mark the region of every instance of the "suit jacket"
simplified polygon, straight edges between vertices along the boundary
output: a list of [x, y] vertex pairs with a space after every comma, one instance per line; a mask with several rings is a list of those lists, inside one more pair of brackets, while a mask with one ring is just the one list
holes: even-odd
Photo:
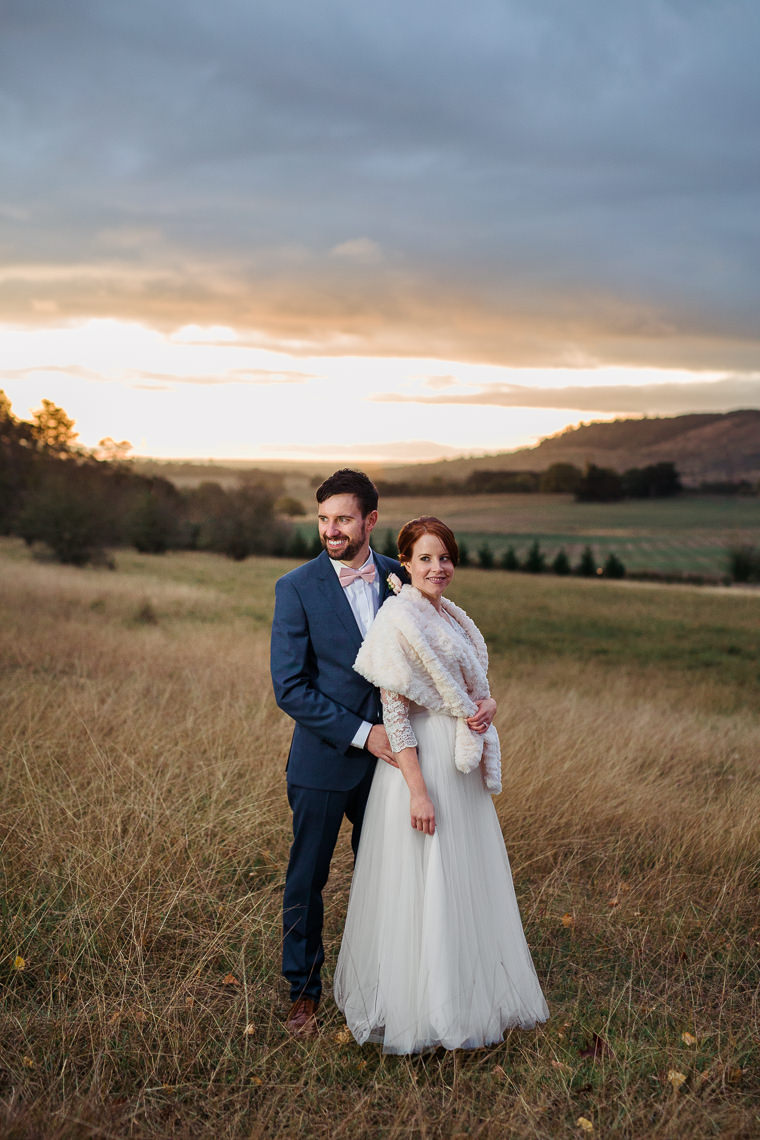
[[[326, 551], [284, 576], [276, 583], [271, 645], [271, 672], [277, 705], [296, 721], [286, 770], [289, 782], [300, 787], [346, 791], [357, 785], [374, 765], [375, 757], [365, 750], [352, 747], [351, 742], [362, 722], [382, 723], [382, 710], [377, 689], [352, 669], [363, 639], [348, 601]], [[387, 583], [388, 573], [403, 574], [397, 561], [373, 552], [380, 579], [380, 606], [391, 593]]]

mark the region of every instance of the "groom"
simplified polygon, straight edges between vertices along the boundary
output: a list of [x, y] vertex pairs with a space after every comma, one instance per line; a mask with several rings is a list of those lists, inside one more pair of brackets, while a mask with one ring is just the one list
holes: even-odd
[[292, 1003], [285, 1026], [300, 1037], [317, 1033], [316, 1011], [321, 993], [320, 969], [325, 955], [322, 942], [323, 906], [322, 895], [343, 816], [353, 824], [352, 845], [355, 857], [376, 758], [395, 764], [383, 723], [378, 691], [352, 669], [357, 652], [378, 609], [389, 595], [388, 573], [402, 573], [398, 562], [371, 551], [368, 540], [377, 522], [378, 491], [363, 472], [342, 468], [329, 477], [317, 490], [319, 536], [324, 550], [316, 558], [285, 575], [276, 583], [271, 645], [271, 671], [276, 702], [295, 722], [287, 769], [287, 793], [293, 817], [293, 839], [286, 876], [283, 909], [283, 973], [289, 982]]

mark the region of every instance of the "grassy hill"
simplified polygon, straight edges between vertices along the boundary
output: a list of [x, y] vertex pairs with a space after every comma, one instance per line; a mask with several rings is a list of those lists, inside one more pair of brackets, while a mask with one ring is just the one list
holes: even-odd
[[[582, 468], [589, 462], [620, 471], [664, 461], [674, 461], [686, 484], [696, 485], [702, 482], [746, 479], [756, 483], [760, 478], [760, 410], [750, 409], [717, 414], [694, 414], [671, 417], [618, 420], [583, 424], [542, 440], [537, 446], [520, 450], [426, 465], [426, 474], [439, 474], [449, 479], [462, 479], [476, 469], [522, 470], [541, 471], [556, 463], [571, 463]], [[394, 471], [392, 478], [408, 476], [415, 470], [411, 467]]]
[[463, 479], [476, 469], [543, 471], [554, 463], [567, 462], [583, 468], [589, 462], [621, 471], [662, 461], [674, 461], [686, 484], [743, 479], [760, 482], [760, 410], [750, 409], [723, 413], [594, 422], [566, 429], [530, 448], [410, 465], [374, 461], [310, 460], [245, 460], [171, 461], [139, 459], [134, 466], [145, 474], [165, 476], [180, 486], [195, 485], [207, 479], [231, 485], [254, 470], [280, 475], [288, 493], [311, 495], [311, 488], [341, 465], [360, 466], [374, 478], [386, 477], [395, 480], [419, 476], [422, 467], [427, 478], [438, 474], [447, 479]]

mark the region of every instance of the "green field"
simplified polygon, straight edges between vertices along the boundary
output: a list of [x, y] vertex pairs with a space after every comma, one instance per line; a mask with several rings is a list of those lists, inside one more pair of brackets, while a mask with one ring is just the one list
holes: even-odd
[[327, 890], [325, 990], [319, 1038], [294, 1042], [283, 1030], [288, 995], [279, 975], [282, 888], [290, 838], [284, 767], [292, 725], [274, 706], [268, 672], [268, 637], [274, 582], [292, 563], [265, 558], [236, 563], [210, 554], [118, 552], [116, 571], [36, 561], [20, 541], [0, 538], [0, 884], [0, 1135], [5, 1140], [156, 1140], [317, 1138], [570, 1140], [586, 1134], [612, 1140], [752, 1140], [760, 1134], [760, 713], [760, 595], [754, 591], [457, 571], [451, 595], [471, 613], [487, 637], [504, 766], [504, 792], [494, 800], [509, 851], [526, 934], [552, 1015], [546, 1025], [478, 1051], [391, 1058], [352, 1042], [329, 991], [352, 877], [348, 835], [342, 835]]
[[[389, 529], [395, 534], [404, 522], [422, 513], [434, 514], [444, 519], [467, 544], [471, 555], [486, 541], [497, 557], [511, 544], [521, 558], [536, 539], [550, 559], [563, 547], [574, 564], [586, 544], [591, 545], [600, 566], [613, 551], [630, 572], [653, 571], [665, 574], [689, 574], [720, 578], [727, 573], [727, 552], [732, 546], [760, 543], [760, 498], [692, 496], [660, 501], [631, 500], [609, 504], [576, 503], [567, 495], [497, 495], [388, 498], [382, 501], [377, 534], [382, 547]], [[302, 534], [310, 536], [315, 532], [311, 523], [300, 523]]]

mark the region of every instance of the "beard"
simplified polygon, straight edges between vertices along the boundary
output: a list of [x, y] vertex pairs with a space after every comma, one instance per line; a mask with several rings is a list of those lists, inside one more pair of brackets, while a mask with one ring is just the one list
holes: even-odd
[[[334, 552], [329, 549], [326, 535], [320, 535], [321, 544], [331, 559], [340, 561], [349, 562], [359, 553], [366, 540], [366, 527], [363, 527], [361, 535], [353, 541], [347, 539], [347, 544], [343, 549], [338, 552]], [[344, 535], [341, 535], [342, 538], [348, 538]]]

